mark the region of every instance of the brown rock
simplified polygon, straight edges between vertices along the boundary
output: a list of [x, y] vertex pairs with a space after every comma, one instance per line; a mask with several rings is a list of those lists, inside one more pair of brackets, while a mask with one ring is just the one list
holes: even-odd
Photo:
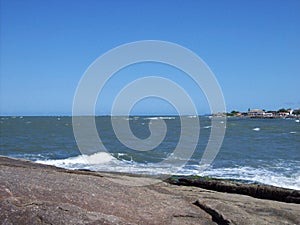
[[220, 192], [233, 193], [247, 195], [257, 198], [273, 200], [291, 203], [300, 203], [300, 191], [266, 185], [248, 184], [218, 179], [210, 179], [212, 178], [207, 179], [202, 177], [198, 178], [190, 177], [172, 177], [166, 180], [166, 181], [172, 184], [179, 185], [200, 187], [201, 188], [218, 191]]
[[247, 196], [210, 191], [195, 187], [177, 186], [162, 182], [146, 186], [131, 186], [123, 184], [130, 182], [148, 183], [149, 179], [154, 182], [154, 178], [144, 177], [137, 177], [120, 174], [103, 173], [84, 171], [71, 171], [50, 166], [37, 164], [27, 161], [0, 157], [0, 224], [134, 224], [266, 224], [300, 224], [298, 217], [300, 213], [298, 205], [266, 200], [257, 199]]

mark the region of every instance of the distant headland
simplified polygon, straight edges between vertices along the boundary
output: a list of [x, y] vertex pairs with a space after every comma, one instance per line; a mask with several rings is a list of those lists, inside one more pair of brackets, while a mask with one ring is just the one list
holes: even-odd
[[259, 109], [251, 109], [249, 108], [247, 112], [243, 112], [237, 111], [234, 110], [229, 113], [226, 113], [226, 116], [242, 117], [257, 118], [300, 118], [300, 109], [295, 109], [287, 108], [289, 109], [282, 108], [276, 111], [271, 110]]

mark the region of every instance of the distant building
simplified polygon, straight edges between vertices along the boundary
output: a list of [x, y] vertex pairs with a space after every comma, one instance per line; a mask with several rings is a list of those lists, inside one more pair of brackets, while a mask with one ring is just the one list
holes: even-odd
[[239, 117], [242, 116], [242, 113], [240, 112], [238, 112], [234, 115]]
[[268, 118], [274, 118], [275, 116], [275, 114], [271, 112], [266, 112], [263, 116], [263, 117]]
[[277, 114], [281, 117], [285, 117], [290, 115], [290, 113], [288, 112], [280, 112]]
[[299, 118], [300, 116], [300, 109], [281, 109], [277, 111], [267, 111], [259, 109], [255, 109], [251, 110], [250, 109], [249, 107], [248, 112], [243, 112], [240, 114], [236, 114], [236, 116], [243, 116], [253, 118]]
[[252, 118], [259, 118], [264, 117], [265, 113], [265, 111], [259, 109], [255, 109], [253, 110], [249, 110], [248, 112], [248, 116]]

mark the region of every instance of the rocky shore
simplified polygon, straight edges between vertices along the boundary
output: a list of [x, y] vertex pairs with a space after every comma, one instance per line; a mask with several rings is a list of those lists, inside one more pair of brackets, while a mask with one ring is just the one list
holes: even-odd
[[[151, 177], [84, 171], [73, 171], [34, 163], [29, 161], [0, 157], [0, 224], [300, 224], [299, 191], [256, 185], [247, 185], [231, 182], [216, 180], [180, 177], [173, 177], [163, 182]], [[133, 186], [138, 180], [139, 186]]]
[[248, 184], [230, 181], [228, 180], [216, 179], [204, 177], [180, 176], [173, 176], [164, 181], [176, 185], [191, 186], [198, 187], [210, 190], [214, 190], [220, 192], [232, 193], [246, 195], [262, 199], [266, 199], [285, 202], [290, 203], [295, 203], [300, 204], [300, 191], [296, 190], [289, 189], [271, 186], [269, 185], [252, 184]]

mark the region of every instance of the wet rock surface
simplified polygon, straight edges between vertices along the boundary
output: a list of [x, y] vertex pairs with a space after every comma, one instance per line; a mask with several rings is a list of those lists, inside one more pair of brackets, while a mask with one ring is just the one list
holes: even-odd
[[203, 188], [210, 190], [214, 190], [220, 192], [232, 193], [239, 194], [248, 195], [256, 198], [273, 200], [291, 203], [295, 203], [300, 204], [300, 191], [296, 190], [289, 189], [271, 186], [269, 185], [247, 184], [238, 182], [234, 182], [226, 180], [209, 178], [203, 177], [181, 176], [172, 176], [165, 181], [169, 183], [177, 185], [192, 186]]
[[[186, 186], [174, 185], [148, 177], [138, 177], [121, 174], [103, 173], [84, 171], [72, 171], [45, 165], [38, 164], [23, 160], [18, 160], [4, 157], [0, 157], [0, 224], [300, 224], [300, 210], [299, 204], [259, 199], [244, 195], [224, 193], [192, 186]], [[133, 186], [138, 181], [139, 185], [153, 183], [152, 185]]]

